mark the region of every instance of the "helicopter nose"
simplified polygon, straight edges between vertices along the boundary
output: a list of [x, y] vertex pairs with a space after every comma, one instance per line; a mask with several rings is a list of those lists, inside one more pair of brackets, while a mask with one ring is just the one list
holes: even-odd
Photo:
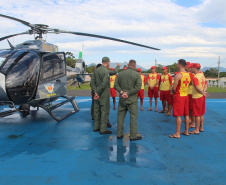
[[0, 101], [8, 101], [9, 100], [6, 92], [5, 79], [5, 75], [1, 73], [0, 74]]

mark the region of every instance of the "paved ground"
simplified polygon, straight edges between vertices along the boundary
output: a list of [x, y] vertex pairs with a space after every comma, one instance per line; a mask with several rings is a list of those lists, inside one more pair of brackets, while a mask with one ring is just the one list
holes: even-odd
[[[90, 97], [91, 95], [91, 94], [90, 90], [68, 90], [67, 93], [69, 96], [86, 96]], [[211, 99], [213, 98], [216, 99], [226, 99], [226, 93], [209, 93], [209, 97], [207, 98]], [[148, 97], [148, 92], [145, 91], [145, 97]]]
[[[25, 185], [56, 184], [69, 185], [80, 184], [90, 184], [123, 185], [127, 184], [134, 185], [167, 184], [180, 185], [189, 185], [193, 184], [202, 185], [224, 185], [226, 181], [226, 149], [225, 145], [226, 137], [226, 127], [225, 123], [226, 107], [226, 99], [207, 99], [204, 132], [199, 135], [182, 136], [181, 139], [172, 139], [167, 136], [175, 132], [175, 118], [171, 117], [167, 117], [160, 113], [144, 111], [139, 111], [138, 124], [138, 129], [144, 140], [129, 142], [129, 115], [126, 116], [124, 128], [124, 138], [116, 140], [117, 120], [117, 111], [111, 110], [110, 118], [113, 134], [103, 136], [92, 131], [93, 127], [93, 122], [90, 116], [90, 111], [91, 99], [87, 97], [78, 97], [76, 99], [80, 108], [79, 112], [58, 123], [51, 118], [43, 109], [31, 111], [31, 115], [26, 118], [21, 118], [17, 113], [8, 117], [0, 118], [0, 185], [14, 185], [21, 184]], [[68, 104], [54, 112], [58, 115], [68, 111], [72, 108]], [[144, 108], [148, 109], [148, 98], [144, 98]], [[160, 102], [157, 109], [161, 109]]]

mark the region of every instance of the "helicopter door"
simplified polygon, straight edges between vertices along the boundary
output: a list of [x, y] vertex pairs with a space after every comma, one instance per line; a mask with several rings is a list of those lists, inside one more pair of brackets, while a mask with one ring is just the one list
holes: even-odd
[[65, 54], [62, 52], [57, 52], [55, 53], [49, 53], [45, 54], [42, 56], [42, 60], [40, 78], [40, 83], [38, 88], [38, 92], [36, 95], [36, 99], [42, 99], [58, 97], [64, 95], [66, 95], [66, 85], [67, 81], [66, 72], [66, 61]]
[[37, 86], [39, 74], [40, 66], [40, 60], [38, 54], [32, 51], [30, 51], [20, 59], [6, 75], [6, 87], [7, 93], [9, 97], [14, 103], [19, 104], [25, 103], [31, 100], [35, 94]]

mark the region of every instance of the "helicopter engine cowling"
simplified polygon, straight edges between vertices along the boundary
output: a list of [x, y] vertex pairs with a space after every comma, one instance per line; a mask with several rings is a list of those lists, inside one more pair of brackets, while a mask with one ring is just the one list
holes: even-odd
[[76, 75], [77, 73], [76, 78], [78, 82], [83, 83], [85, 79], [86, 68], [85, 63], [83, 59], [79, 58], [76, 63], [75, 67]]

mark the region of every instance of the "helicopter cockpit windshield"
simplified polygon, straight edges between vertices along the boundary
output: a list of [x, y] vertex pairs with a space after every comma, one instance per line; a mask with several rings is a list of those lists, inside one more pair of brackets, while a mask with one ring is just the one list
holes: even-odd
[[36, 92], [39, 75], [40, 67], [40, 59], [39, 55], [35, 52], [34, 51], [22, 50], [18, 50], [9, 56], [6, 61], [3, 62], [1, 68], [0, 68], [2, 73], [5, 74], [6, 78], [6, 90], [9, 98], [14, 102], [19, 104], [27, 102], [31, 100], [35, 93]]
[[8, 50], [1, 50], [0, 53], [0, 70], [2, 68], [5, 61], [8, 56], [9, 56], [14, 52], [16, 51]]

